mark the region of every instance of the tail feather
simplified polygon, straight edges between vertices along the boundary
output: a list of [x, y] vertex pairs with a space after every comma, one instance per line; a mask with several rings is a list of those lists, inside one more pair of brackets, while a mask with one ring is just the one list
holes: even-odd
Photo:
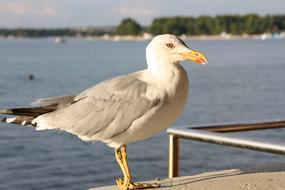
[[32, 120], [36, 117], [22, 116], [15, 116], [17, 117], [12, 117], [8, 118], [6, 117], [1, 119], [0, 121], [3, 122], [7, 123], [11, 123], [19, 125], [23, 125], [28, 126], [28, 125], [33, 126], [32, 122], [31, 124]]
[[0, 110], [0, 114], [12, 115], [23, 116], [38, 116], [49, 112], [54, 111], [54, 107], [34, 107], [30, 108], [16, 108]]
[[21, 108], [1, 109], [0, 110], [0, 114], [11, 115], [16, 116], [14, 117], [7, 118], [7, 117], [0, 119], [0, 122], [11, 123], [21, 125], [30, 125], [34, 126], [35, 125], [31, 123], [35, 118], [39, 116], [62, 108], [69, 105], [70, 104], [74, 103], [74, 97], [76, 96], [57, 96], [59, 97], [55, 97], [45, 98], [39, 99], [32, 103], [32, 106], [36, 106], [37, 107]]
[[0, 119], [1, 122], [17, 124], [17, 125], [34, 126], [34, 125], [30, 122], [38, 116], [48, 113], [55, 110], [54, 108], [50, 107], [33, 107], [31, 108], [18, 108], [4, 109], [0, 110], [0, 114], [10, 115], [14, 115], [16, 117], [7, 117]]

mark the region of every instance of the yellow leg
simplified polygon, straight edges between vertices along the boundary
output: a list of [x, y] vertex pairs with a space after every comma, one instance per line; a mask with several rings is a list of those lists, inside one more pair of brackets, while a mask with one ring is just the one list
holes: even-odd
[[125, 190], [128, 184], [130, 184], [131, 180], [131, 178], [128, 167], [126, 170], [124, 163], [124, 158], [122, 158], [127, 156], [125, 154], [123, 157], [122, 151], [122, 147], [120, 148], [115, 150], [115, 153], [116, 159], [122, 171], [124, 176], [124, 180], [120, 178], [118, 178], [117, 177], [116, 182], [120, 189]]
[[116, 159], [123, 173], [124, 177], [123, 179], [119, 178], [118, 177], [116, 181], [118, 186], [121, 190], [131, 190], [148, 188], [152, 188], [159, 187], [159, 184], [157, 183], [137, 183], [132, 181], [132, 178], [131, 173], [129, 169], [127, 158], [126, 147], [126, 145], [124, 145], [119, 148], [115, 150]]

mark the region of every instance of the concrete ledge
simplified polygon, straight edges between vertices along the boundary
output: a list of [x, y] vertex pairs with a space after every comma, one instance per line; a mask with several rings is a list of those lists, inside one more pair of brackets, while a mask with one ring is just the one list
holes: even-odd
[[[190, 176], [179, 177], [171, 179], [167, 179], [161, 180], [161, 187], [156, 189], [179, 190], [285, 190], [285, 164], [275, 164], [273, 165], [267, 165], [265, 168], [264, 166], [251, 169], [236, 169], [213, 172], [203, 173], [198, 175]], [[118, 190], [117, 186], [108, 186], [104, 187], [93, 188], [89, 190]]]

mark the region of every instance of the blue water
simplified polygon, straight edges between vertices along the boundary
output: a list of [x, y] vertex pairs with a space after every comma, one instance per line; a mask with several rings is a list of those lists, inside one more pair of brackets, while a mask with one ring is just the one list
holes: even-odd
[[[194, 49], [199, 50], [206, 54], [209, 60], [209, 65], [203, 66], [188, 62], [182, 63], [190, 76], [190, 97], [183, 115], [175, 124], [175, 126], [210, 124], [228, 122], [255, 121], [277, 119], [285, 119], [285, 40], [270, 40], [266, 41], [248, 40], [218, 41], [212, 41], [196, 41], [186, 42]], [[119, 42], [97, 41], [70, 40], [65, 44], [55, 45], [50, 38], [37, 40], [22, 39], [20, 40], [0, 40], [0, 108], [19, 106], [28, 106], [30, 102], [37, 98], [67, 94], [76, 94], [90, 86], [111, 77], [145, 68], [144, 50], [147, 42]], [[57, 189], [75, 190], [110, 184], [114, 184], [114, 179], [122, 173], [116, 163], [112, 149], [101, 143], [86, 143], [67, 133], [49, 131], [37, 132], [30, 128], [22, 127], [0, 123], [0, 189], [11, 190], [19, 189], [23, 190], [38, 189], [44, 190]], [[230, 168], [243, 167], [248, 167], [260, 164], [285, 161], [284, 157], [269, 154], [224, 147], [197, 142], [183, 140], [181, 147], [181, 175], [189, 175], [201, 172]], [[168, 139], [166, 133], [162, 133], [148, 140], [132, 144], [128, 148], [130, 166], [135, 179], [145, 180], [158, 177], [163, 178], [167, 176]], [[272, 142], [284, 142], [285, 132], [284, 128], [264, 131], [233, 134]], [[29, 74], [34, 74], [35, 80], [28, 80]]]

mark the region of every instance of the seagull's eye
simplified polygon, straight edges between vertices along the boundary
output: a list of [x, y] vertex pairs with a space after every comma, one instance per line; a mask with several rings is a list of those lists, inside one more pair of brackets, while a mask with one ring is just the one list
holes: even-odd
[[166, 43], [166, 47], [171, 48], [169, 49], [173, 49], [175, 46], [174, 47], [173, 43]]

